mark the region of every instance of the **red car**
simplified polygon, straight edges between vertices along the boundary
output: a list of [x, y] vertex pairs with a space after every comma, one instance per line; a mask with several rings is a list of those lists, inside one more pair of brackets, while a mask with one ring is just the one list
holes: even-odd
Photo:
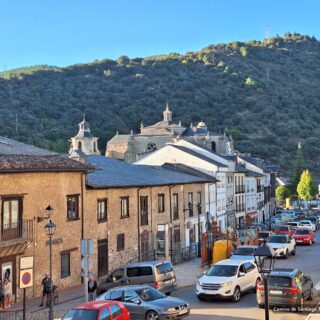
[[274, 233], [280, 235], [287, 235], [285, 234], [291, 235], [293, 234], [293, 230], [292, 230], [291, 226], [285, 225], [281, 225], [283, 226], [276, 226], [274, 230]]
[[302, 228], [298, 228], [293, 235], [293, 237], [295, 240], [297, 244], [307, 244], [312, 245], [312, 243], [315, 243], [315, 233], [309, 229]]
[[261, 245], [262, 244], [264, 240], [268, 240], [268, 238], [274, 233], [271, 231], [261, 231], [258, 233], [258, 237], [259, 245]]
[[66, 314], [61, 320], [99, 320], [103, 319], [114, 320], [130, 320], [130, 316], [129, 312], [124, 305], [117, 301], [94, 301], [85, 303], [75, 307]]

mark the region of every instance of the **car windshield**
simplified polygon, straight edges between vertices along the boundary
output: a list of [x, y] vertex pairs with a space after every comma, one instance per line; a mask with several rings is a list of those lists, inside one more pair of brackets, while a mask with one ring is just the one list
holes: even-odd
[[276, 231], [288, 231], [289, 228], [285, 226], [278, 226], [280, 227], [276, 227], [275, 230]]
[[157, 272], [158, 274], [162, 274], [170, 272], [174, 271], [173, 270], [172, 264], [169, 262], [165, 263], [164, 263], [156, 266]]
[[295, 235], [308, 235], [309, 233], [309, 231], [307, 230], [302, 230], [300, 229], [299, 231], [299, 229], [295, 231]]
[[269, 286], [272, 287], [283, 287], [287, 288], [291, 287], [291, 278], [287, 277], [277, 276], [269, 276], [268, 281]]
[[263, 238], [264, 239], [269, 237], [269, 233], [267, 232], [260, 232], [259, 234], [259, 238]]
[[215, 265], [208, 270], [207, 275], [208, 276], [227, 277], [231, 277], [236, 275], [238, 268], [238, 266], [228, 265]]
[[96, 320], [98, 315], [98, 311], [96, 310], [87, 310], [89, 309], [83, 310], [78, 310], [72, 309], [74, 310], [70, 310], [63, 318], [63, 320]]
[[291, 226], [297, 226], [298, 223], [296, 222], [288, 222], [287, 224]]
[[300, 224], [305, 225], [310, 225], [310, 222], [308, 221], [301, 221]]
[[270, 236], [267, 242], [270, 243], [286, 243], [286, 237], [284, 236], [276, 236], [272, 235], [274, 236]]
[[255, 251], [255, 249], [254, 248], [240, 247], [238, 248], [234, 251], [234, 255], [239, 255], [244, 256], [253, 255]]
[[135, 292], [139, 295], [142, 300], [147, 301], [151, 301], [161, 299], [166, 297], [164, 294], [157, 290], [153, 288], [150, 288], [146, 287], [144, 288], [135, 290]]

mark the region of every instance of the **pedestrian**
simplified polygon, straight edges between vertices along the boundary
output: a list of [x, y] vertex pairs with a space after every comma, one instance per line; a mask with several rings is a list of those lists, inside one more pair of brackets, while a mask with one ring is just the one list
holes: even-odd
[[93, 276], [90, 276], [88, 283], [88, 297], [89, 301], [94, 301], [96, 299], [96, 295], [97, 283], [94, 278]]
[[45, 273], [45, 277], [42, 280], [41, 284], [43, 287], [42, 296], [41, 305], [40, 303], [39, 307], [42, 307], [44, 303], [45, 298], [46, 300], [46, 304], [47, 306], [49, 302], [48, 300], [51, 293], [51, 280], [48, 273]]
[[10, 308], [11, 306], [11, 298], [12, 294], [11, 285], [8, 279], [6, 278], [5, 277], [3, 286], [4, 296], [4, 308]]
[[0, 279], [0, 309], [3, 309], [4, 307], [4, 291], [2, 279]]

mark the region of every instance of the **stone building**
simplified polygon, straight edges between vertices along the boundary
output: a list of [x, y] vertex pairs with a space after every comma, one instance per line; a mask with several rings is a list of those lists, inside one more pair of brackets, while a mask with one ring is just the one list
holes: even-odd
[[234, 147], [232, 137], [228, 137], [224, 134], [218, 134], [214, 133], [207, 128], [206, 124], [202, 121], [195, 125], [192, 124], [188, 127], [183, 126], [179, 120], [178, 124], [174, 122], [172, 112], [167, 104], [165, 111], [163, 113], [163, 120], [155, 124], [145, 127], [141, 122], [140, 133], [136, 134], [117, 134], [107, 143], [106, 152], [106, 156], [124, 161], [130, 163], [137, 161], [155, 150], [159, 149], [169, 142], [173, 142], [180, 139], [184, 139], [193, 143], [198, 144], [207, 149], [222, 155], [233, 154]]
[[42, 294], [41, 281], [45, 272], [49, 272], [49, 252], [48, 239], [44, 227], [47, 220], [40, 222], [45, 215], [45, 208], [50, 204], [54, 209], [52, 218], [57, 226], [52, 248], [53, 260], [53, 280], [61, 289], [81, 284], [81, 257], [79, 247], [84, 224], [83, 215], [83, 205], [82, 188], [85, 182], [84, 174], [89, 168], [88, 166], [63, 156], [0, 136], [0, 203], [1, 207], [0, 216], [0, 277], [4, 277], [7, 270], [10, 275], [13, 297], [18, 299], [22, 296], [19, 287], [19, 262], [21, 257], [30, 256], [34, 257], [34, 282], [33, 287], [27, 289], [27, 296], [38, 296]]
[[[87, 187], [85, 193], [85, 199], [86, 216], [85, 237], [94, 239], [95, 243], [94, 272], [99, 276], [103, 276], [113, 269], [132, 260], [136, 260], [140, 257], [145, 260], [153, 259], [153, 251], [165, 259], [170, 259], [175, 250], [180, 250], [186, 246], [196, 242], [195, 231], [191, 231], [192, 238], [186, 239], [187, 228], [195, 228], [191, 226], [187, 226], [185, 222], [188, 216], [196, 216], [196, 199], [200, 196], [201, 202], [204, 206], [204, 184], [215, 179], [184, 173], [177, 169], [158, 166], [142, 166], [129, 164], [102, 156], [87, 156], [84, 161], [91, 166], [95, 166], [95, 170], [87, 175]], [[189, 201], [191, 197], [195, 199], [190, 205]]]

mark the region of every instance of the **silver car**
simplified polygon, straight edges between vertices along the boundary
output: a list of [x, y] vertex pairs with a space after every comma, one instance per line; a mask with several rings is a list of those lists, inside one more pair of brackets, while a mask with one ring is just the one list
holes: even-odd
[[138, 286], [126, 286], [114, 288], [107, 292], [100, 295], [96, 300], [113, 300], [120, 301], [129, 311], [132, 320], [149, 320], [180, 319], [189, 315], [190, 313], [190, 307], [188, 303], [180, 299], [167, 296], [159, 291], [147, 285], [142, 285]]

